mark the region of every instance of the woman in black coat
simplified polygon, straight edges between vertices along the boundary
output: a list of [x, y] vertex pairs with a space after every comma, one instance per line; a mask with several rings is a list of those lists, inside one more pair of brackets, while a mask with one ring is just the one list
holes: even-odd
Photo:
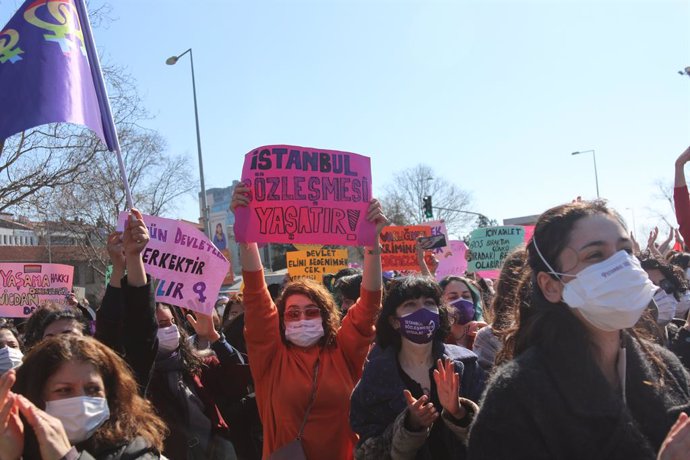
[[350, 416], [351, 428], [361, 437], [354, 453], [356, 459], [374, 460], [406, 458], [421, 460], [463, 459], [465, 454], [464, 442], [472, 417], [477, 411], [476, 401], [483, 390], [484, 376], [478, 365], [476, 355], [466, 348], [442, 343], [450, 328], [448, 308], [442, 304], [440, 286], [431, 277], [405, 277], [390, 284], [376, 328], [376, 345], [370, 352], [360, 381], [352, 392]]
[[529, 268], [523, 276], [523, 283], [532, 283], [531, 301], [521, 305], [514, 336], [505, 343], [514, 359], [498, 369], [488, 385], [469, 435], [469, 455], [470, 459], [674, 459], [687, 458], [690, 444], [690, 423], [686, 414], [690, 409], [690, 386], [688, 374], [672, 353], [642, 338], [634, 328], [650, 303], [655, 288], [632, 253], [632, 243], [620, 217], [601, 201], [566, 204], [549, 210], [540, 217], [528, 249]]

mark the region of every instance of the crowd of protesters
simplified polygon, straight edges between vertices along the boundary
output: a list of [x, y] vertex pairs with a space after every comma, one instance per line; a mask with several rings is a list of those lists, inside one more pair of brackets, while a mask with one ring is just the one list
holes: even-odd
[[[531, 240], [508, 255], [496, 281], [458, 272], [436, 281], [434, 259], [418, 245], [419, 274], [400, 276], [382, 273], [380, 245], [363, 247], [363, 269], [350, 268], [324, 278], [323, 283], [300, 279], [268, 287], [256, 242], [239, 244], [243, 278], [242, 293], [219, 298], [212, 315], [157, 302], [141, 256], [150, 238], [141, 213], [133, 209], [123, 231], [111, 234], [107, 247], [114, 270], [98, 310], [71, 298], [67, 306], [44, 305], [24, 321], [0, 319], [0, 460], [33, 459], [311, 459], [690, 459], [690, 246], [690, 201], [683, 168], [690, 160], [690, 147], [676, 161], [674, 199], [678, 226], [661, 242], [656, 228], [642, 249], [618, 213], [602, 201], [576, 201], [551, 208], [539, 216]], [[380, 203], [373, 199], [367, 211], [375, 242], [388, 222]], [[233, 192], [232, 210], [251, 204], [249, 189], [239, 184]]]

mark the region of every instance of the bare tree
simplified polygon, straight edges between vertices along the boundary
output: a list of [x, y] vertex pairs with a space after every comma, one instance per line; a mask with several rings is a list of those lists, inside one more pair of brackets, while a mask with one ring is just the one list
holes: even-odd
[[678, 227], [675, 218], [675, 212], [673, 196], [673, 183], [662, 179], [657, 179], [654, 183], [657, 190], [653, 197], [660, 205], [652, 207], [650, 206], [646, 207], [646, 210], [657, 219], [661, 220], [670, 227]]
[[443, 219], [449, 232], [455, 234], [459, 234], [475, 220], [476, 216], [459, 211], [474, 211], [469, 209], [472, 202], [470, 193], [434, 174], [433, 170], [428, 166], [422, 164], [399, 172], [394, 175], [393, 181], [384, 188], [384, 194], [381, 198], [382, 203], [391, 222], [398, 225], [418, 224], [427, 220], [423, 215], [422, 206], [424, 196], [432, 196], [434, 219]]
[[[60, 181], [53, 177], [55, 169], [43, 173], [39, 168], [47, 163], [33, 165], [33, 174], [46, 176], [42, 182], [31, 187], [22, 186], [8, 207], [17, 212], [42, 220], [49, 220], [58, 224], [65, 231], [75, 236], [74, 240], [95, 270], [103, 275], [108, 262], [104, 247], [107, 236], [116, 226], [118, 213], [126, 209], [125, 194], [116, 155], [103, 149], [95, 135], [89, 131], [66, 125], [50, 125], [57, 132], [63, 129], [79, 132], [78, 140], [69, 137], [47, 136], [44, 131], [35, 130], [30, 134], [43, 144], [37, 152], [45, 151], [49, 142], [56, 143], [61, 150], [52, 158], [65, 157], [70, 160], [71, 170], [65, 171]], [[168, 154], [166, 143], [156, 131], [144, 128], [139, 124], [149, 117], [140, 100], [133, 78], [119, 69], [110, 67], [106, 72], [113, 114], [118, 131], [125, 167], [135, 206], [145, 214], [160, 215], [174, 211], [177, 198], [195, 190], [196, 183], [189, 173], [192, 169], [187, 156]], [[24, 182], [35, 179], [24, 173]]]

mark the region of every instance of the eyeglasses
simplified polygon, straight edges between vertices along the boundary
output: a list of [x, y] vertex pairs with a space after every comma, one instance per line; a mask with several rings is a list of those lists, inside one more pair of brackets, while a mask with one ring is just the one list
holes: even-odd
[[311, 308], [307, 308], [303, 310], [293, 309], [287, 310], [284, 314], [284, 321], [298, 321], [303, 315], [305, 319], [313, 319], [321, 317], [321, 310], [315, 306]]

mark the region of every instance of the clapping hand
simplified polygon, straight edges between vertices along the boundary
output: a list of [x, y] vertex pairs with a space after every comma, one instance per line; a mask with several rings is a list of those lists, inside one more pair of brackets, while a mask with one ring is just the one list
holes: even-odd
[[417, 399], [414, 398], [410, 392], [407, 389], [403, 392], [408, 405], [408, 416], [406, 422], [411, 431], [420, 431], [430, 427], [438, 417], [438, 413], [432, 402], [428, 402], [428, 396], [424, 395]]
[[455, 419], [462, 419], [466, 414], [466, 410], [459, 404], [459, 375], [455, 372], [455, 368], [453, 363], [450, 359], [446, 359], [444, 364], [440, 358], [437, 362], [437, 368], [433, 373], [440, 402], [443, 408], [452, 415]]
[[660, 460], [687, 460], [690, 449], [690, 418], [686, 413], [681, 413], [674, 425], [671, 428], [661, 446], [657, 459]]

